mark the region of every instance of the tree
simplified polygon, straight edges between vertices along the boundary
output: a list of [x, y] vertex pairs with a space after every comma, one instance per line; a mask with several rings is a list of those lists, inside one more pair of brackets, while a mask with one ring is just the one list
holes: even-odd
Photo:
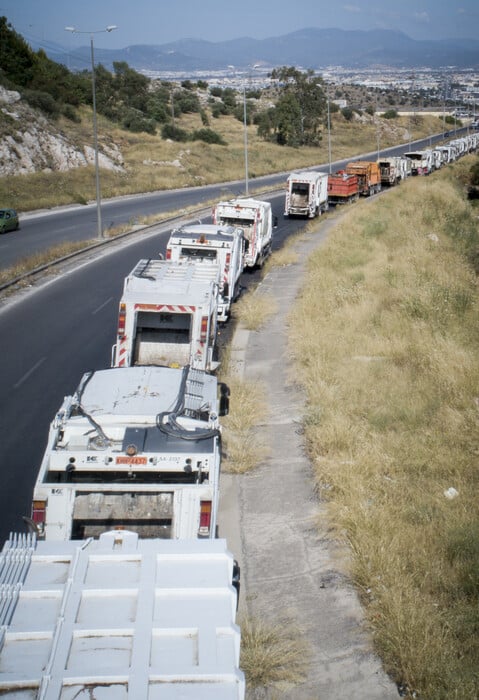
[[284, 145], [300, 146], [305, 145], [318, 145], [321, 139], [321, 129], [326, 108], [326, 99], [324, 91], [322, 78], [315, 75], [313, 71], [302, 72], [293, 67], [283, 67], [272, 71], [271, 77], [278, 81], [278, 88], [280, 95], [276, 105], [266, 118], [260, 120], [262, 135]]
[[297, 147], [304, 144], [302, 138], [304, 131], [302, 121], [302, 116], [300, 104], [291, 93], [286, 93], [280, 97], [275, 107], [274, 120], [276, 142], [280, 145], [287, 145]]

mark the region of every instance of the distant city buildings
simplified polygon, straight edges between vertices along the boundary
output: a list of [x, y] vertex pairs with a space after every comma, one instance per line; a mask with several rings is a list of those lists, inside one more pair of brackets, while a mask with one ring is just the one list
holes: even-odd
[[[479, 71], [472, 69], [460, 70], [452, 66], [440, 69], [422, 68], [415, 69], [380, 66], [364, 69], [354, 69], [337, 66], [328, 66], [315, 70], [328, 84], [338, 87], [351, 85], [384, 92], [394, 91], [403, 93], [409, 101], [422, 96], [436, 103], [438, 110], [444, 110], [463, 117], [476, 115], [476, 102], [479, 110]], [[196, 81], [201, 80], [206, 81], [212, 87], [230, 87], [236, 90], [253, 89], [263, 89], [271, 86], [271, 66], [256, 66], [252, 69], [228, 67], [228, 69], [213, 71], [153, 71], [143, 70], [142, 73], [153, 79], [178, 82], [186, 80]], [[346, 100], [334, 99], [335, 103], [341, 108], [346, 105]], [[295, 66], [300, 70], [307, 70], [300, 66]]]

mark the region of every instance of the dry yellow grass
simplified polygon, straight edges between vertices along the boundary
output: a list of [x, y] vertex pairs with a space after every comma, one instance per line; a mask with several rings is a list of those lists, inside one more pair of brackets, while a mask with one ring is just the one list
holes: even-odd
[[225, 458], [222, 464], [222, 470], [231, 473], [244, 473], [258, 466], [267, 454], [267, 447], [257, 427], [264, 421], [266, 409], [264, 397], [265, 393], [260, 384], [242, 380], [236, 377], [226, 377], [224, 380], [231, 390], [230, 408], [229, 415], [222, 419], [225, 453]]
[[252, 292], [248, 292], [241, 297], [235, 307], [234, 314], [235, 318], [239, 320], [244, 327], [249, 330], [257, 330], [262, 327], [267, 320], [274, 314], [277, 308], [277, 303], [275, 299], [272, 295], [260, 293], [256, 290]]
[[294, 629], [290, 623], [271, 624], [264, 620], [247, 618], [242, 618], [240, 622], [241, 630], [241, 646], [240, 667], [244, 672], [248, 688], [267, 688], [270, 694], [277, 686], [284, 690], [301, 682], [308, 668], [310, 657], [310, 652], [299, 631]]
[[477, 218], [449, 168], [431, 178], [411, 180], [374, 203], [357, 204], [311, 260], [302, 296], [291, 317], [291, 346], [309, 398], [306, 432], [320, 497], [327, 500], [330, 517], [341, 535], [346, 534], [351, 546], [353, 575], [365, 602], [378, 649], [392, 675], [419, 698], [471, 700], [479, 696], [477, 661], [479, 657], [477, 596], [479, 592], [479, 510], [477, 506], [478, 365], [479, 335], [476, 276], [471, 265], [478, 248]]
[[94, 240], [66, 243], [60, 244], [46, 251], [33, 254], [27, 258], [21, 260], [14, 266], [0, 270], [0, 285], [10, 282], [18, 277], [21, 277], [46, 264], [59, 259], [84, 248], [94, 243]]

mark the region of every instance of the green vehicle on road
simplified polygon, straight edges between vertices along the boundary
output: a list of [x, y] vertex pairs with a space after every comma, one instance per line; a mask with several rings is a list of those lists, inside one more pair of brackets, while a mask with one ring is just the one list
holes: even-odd
[[4, 233], [10, 231], [14, 231], [19, 229], [19, 221], [17, 213], [14, 209], [7, 208], [5, 209], [0, 209], [0, 233]]

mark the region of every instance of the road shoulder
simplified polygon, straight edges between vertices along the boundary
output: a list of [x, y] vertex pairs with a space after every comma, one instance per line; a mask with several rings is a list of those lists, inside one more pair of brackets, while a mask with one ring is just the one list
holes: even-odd
[[240, 613], [299, 630], [311, 651], [311, 664], [302, 684], [276, 692], [274, 697], [283, 700], [346, 700], [386, 700], [399, 697], [396, 687], [384, 672], [374, 651], [357, 595], [347, 577], [347, 555], [330, 536], [326, 509], [314, 492], [311, 468], [305, 449], [302, 427], [305, 397], [300, 386], [295, 382], [293, 368], [287, 345], [288, 318], [304, 277], [304, 268], [309, 255], [325, 238], [337, 221], [328, 219], [319, 224], [316, 231], [299, 238], [294, 247], [295, 263], [273, 268], [265, 275], [255, 294], [273, 296], [277, 303], [277, 311], [259, 331], [249, 332], [239, 325], [232, 340], [230, 365], [233, 371], [247, 380], [264, 386], [268, 412], [259, 431], [268, 448], [268, 455], [253, 472], [243, 475], [223, 474], [221, 482], [220, 535], [227, 538], [229, 548], [240, 561], [242, 568], [242, 586]]

